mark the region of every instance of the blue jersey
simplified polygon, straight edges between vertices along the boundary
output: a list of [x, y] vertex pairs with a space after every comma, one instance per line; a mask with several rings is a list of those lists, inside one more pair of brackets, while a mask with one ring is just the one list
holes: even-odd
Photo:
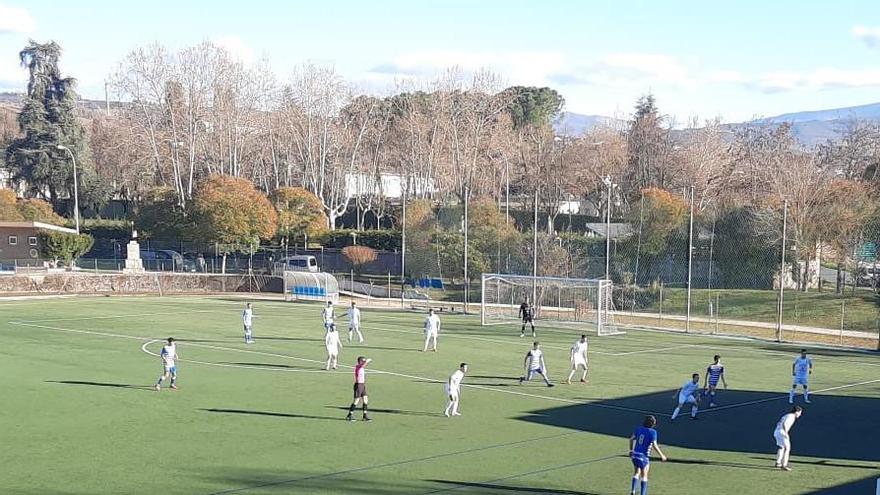
[[707, 368], [708, 382], [711, 386], [716, 386], [724, 372], [724, 368], [722, 364], [718, 363], [719, 364], [712, 364]]
[[632, 456], [647, 458], [649, 455], [653, 444], [657, 441], [658, 435], [657, 431], [654, 428], [640, 427], [635, 430], [633, 435], [635, 439]]

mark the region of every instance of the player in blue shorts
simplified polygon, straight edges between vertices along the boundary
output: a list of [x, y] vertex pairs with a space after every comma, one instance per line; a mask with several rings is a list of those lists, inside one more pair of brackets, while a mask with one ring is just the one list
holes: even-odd
[[715, 400], [717, 386], [720, 381], [725, 389], [727, 389], [727, 385], [724, 373], [724, 367], [721, 363], [721, 359], [720, 355], [715, 355], [713, 359], [713, 364], [709, 365], [706, 371], [704, 386], [704, 388], [709, 397], [709, 408], [717, 406]]
[[643, 426], [637, 428], [629, 440], [629, 447], [631, 460], [634, 468], [630, 495], [637, 495], [637, 489], [640, 485], [640, 495], [647, 495], [648, 477], [651, 451], [654, 450], [659, 454], [662, 461], [666, 461], [667, 458], [660, 449], [658, 442], [658, 434], [655, 428], [657, 421], [655, 417], [649, 415], [644, 418]]

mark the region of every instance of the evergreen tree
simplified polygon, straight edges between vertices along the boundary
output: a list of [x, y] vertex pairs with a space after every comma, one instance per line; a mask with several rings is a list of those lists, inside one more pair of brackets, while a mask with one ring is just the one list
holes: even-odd
[[[15, 181], [24, 183], [30, 195], [47, 199], [58, 212], [62, 208], [62, 199], [73, 197], [73, 166], [66, 151], [58, 149], [59, 144], [67, 147], [75, 157], [78, 170], [79, 190], [81, 207], [97, 208], [108, 199], [108, 193], [95, 172], [85, 132], [76, 115], [75, 79], [62, 76], [58, 65], [62, 49], [56, 42], [40, 43], [30, 40], [28, 44], [19, 54], [21, 65], [29, 70], [29, 80], [24, 105], [18, 116], [18, 123], [22, 136], [12, 141], [6, 150], [6, 161]], [[73, 206], [72, 201], [67, 205], [69, 210]]]

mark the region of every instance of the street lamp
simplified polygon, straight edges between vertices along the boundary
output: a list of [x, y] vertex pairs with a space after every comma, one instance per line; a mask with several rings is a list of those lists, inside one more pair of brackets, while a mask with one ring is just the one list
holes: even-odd
[[68, 147], [59, 144], [55, 146], [57, 150], [65, 151], [69, 155], [72, 162], [73, 170], [74, 198], [74, 212], [76, 231], [78, 235], [80, 232], [80, 222], [78, 198], [78, 185], [76, 161], [73, 153]]

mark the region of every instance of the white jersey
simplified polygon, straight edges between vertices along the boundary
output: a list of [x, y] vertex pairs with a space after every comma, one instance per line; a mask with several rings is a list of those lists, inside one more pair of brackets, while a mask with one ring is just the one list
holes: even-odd
[[679, 397], [682, 398], [690, 397], [694, 395], [700, 387], [699, 383], [695, 383], [691, 380], [687, 381], [681, 388], [679, 393]]
[[440, 320], [439, 315], [433, 314], [426, 317], [424, 325], [425, 333], [430, 334], [434, 334], [438, 333], [440, 326]]
[[531, 371], [537, 370], [542, 368], [543, 355], [543, 351], [539, 349], [531, 349], [528, 354], [529, 359], [528, 364], [528, 369]]
[[333, 354], [337, 354], [340, 346], [341, 345], [338, 332], [334, 331], [326, 333], [325, 340], [325, 346], [329, 353]]
[[352, 328], [360, 325], [361, 313], [359, 308], [353, 307], [348, 312], [349, 324]]
[[334, 323], [334, 310], [333, 306], [327, 306], [322, 310], [322, 314], [323, 322], [327, 325]]
[[781, 417], [776, 426], [774, 431], [774, 435], [778, 434], [787, 435], [795, 422], [796, 418], [795, 413], [787, 413]]
[[809, 376], [811, 367], [812, 367], [812, 362], [810, 358], [806, 358], [798, 357], [794, 362], [794, 373], [797, 378], [805, 379]]
[[242, 315], [242, 319], [244, 327], [250, 327], [252, 326], [253, 318], [254, 317], [252, 309], [248, 308], [247, 308], [243, 311]]
[[586, 358], [588, 350], [588, 345], [587, 341], [582, 342], [578, 339], [571, 348], [571, 361], [586, 361]]
[[175, 367], [175, 360], [177, 359], [176, 348], [176, 344], [167, 344], [162, 347], [160, 354], [163, 364], [164, 368], [170, 368]]
[[465, 375], [463, 371], [457, 370], [450, 376], [446, 385], [447, 393], [457, 395], [460, 391], [461, 383]]

